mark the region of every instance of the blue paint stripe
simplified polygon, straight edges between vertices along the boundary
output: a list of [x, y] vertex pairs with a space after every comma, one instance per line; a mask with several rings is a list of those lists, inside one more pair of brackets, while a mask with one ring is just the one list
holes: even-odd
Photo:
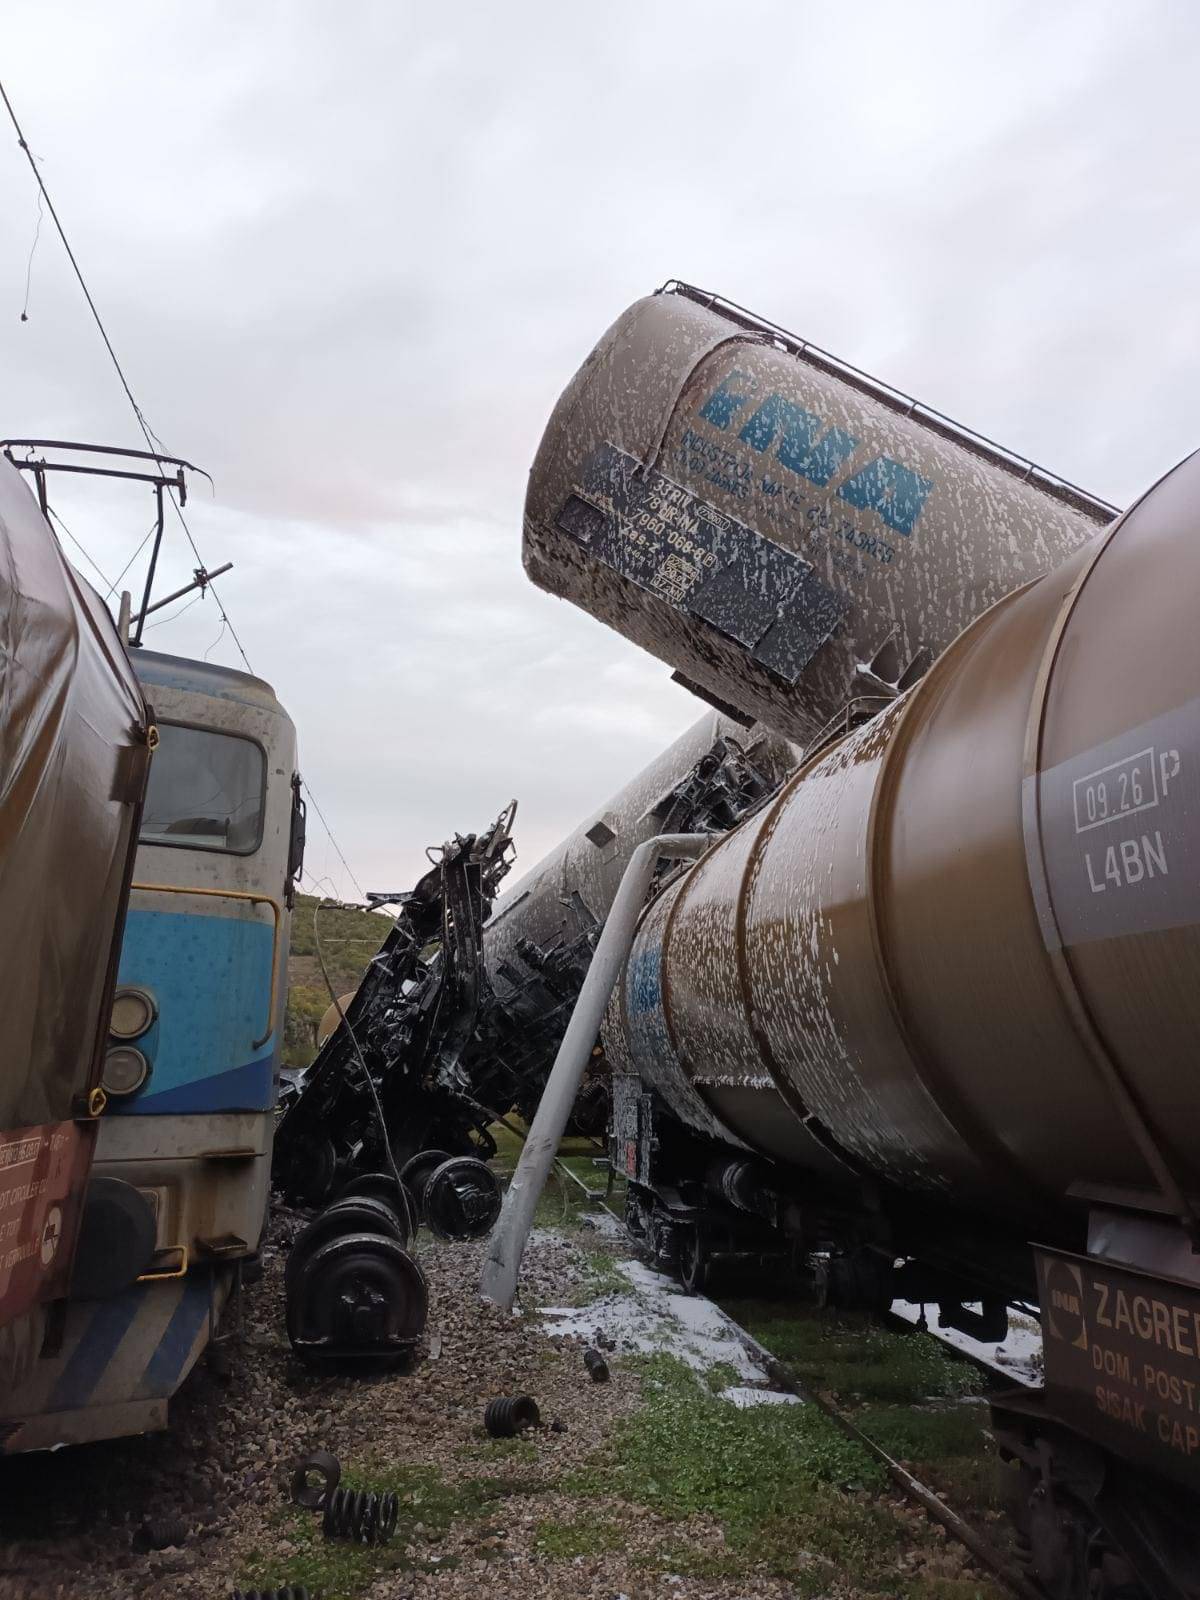
[[144, 1290], [136, 1286], [109, 1301], [101, 1302], [85, 1326], [74, 1351], [56, 1382], [45, 1408], [51, 1411], [80, 1409], [85, 1406], [136, 1317], [144, 1298]]
[[115, 1110], [129, 1116], [238, 1111], [268, 1111], [275, 1103], [274, 1056], [269, 1055], [258, 1061], [166, 1089], [159, 1093], [145, 1092], [124, 1102], [109, 1102]]
[[182, 1295], [156, 1349], [148, 1362], [136, 1392], [136, 1398], [169, 1398], [177, 1387], [182, 1371], [200, 1330], [207, 1317], [210, 1303], [210, 1281], [207, 1272], [185, 1279]]

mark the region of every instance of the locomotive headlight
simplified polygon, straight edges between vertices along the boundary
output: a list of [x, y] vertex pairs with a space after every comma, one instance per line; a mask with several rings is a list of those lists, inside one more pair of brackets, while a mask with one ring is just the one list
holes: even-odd
[[151, 1026], [156, 1017], [156, 1005], [153, 997], [147, 990], [137, 987], [127, 986], [118, 989], [114, 996], [109, 1030], [112, 1036], [120, 1040], [129, 1040], [137, 1038]]
[[120, 1045], [110, 1049], [106, 1055], [101, 1077], [102, 1087], [111, 1096], [123, 1096], [132, 1094], [142, 1087], [149, 1075], [150, 1068], [148, 1060], [142, 1052], [133, 1046]]

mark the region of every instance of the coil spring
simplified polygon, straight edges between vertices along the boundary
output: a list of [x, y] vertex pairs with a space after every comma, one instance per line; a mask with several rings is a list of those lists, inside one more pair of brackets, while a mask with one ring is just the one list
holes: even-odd
[[485, 1408], [484, 1423], [487, 1432], [494, 1437], [513, 1437], [525, 1429], [538, 1426], [540, 1419], [539, 1409], [533, 1398], [527, 1394], [492, 1399]]
[[397, 1526], [399, 1508], [397, 1494], [338, 1488], [327, 1499], [324, 1512], [323, 1529], [326, 1538], [346, 1540], [369, 1545], [380, 1545], [389, 1542]]
[[271, 1591], [254, 1590], [250, 1591], [235, 1590], [230, 1600], [311, 1600], [310, 1591], [304, 1586], [290, 1586]]

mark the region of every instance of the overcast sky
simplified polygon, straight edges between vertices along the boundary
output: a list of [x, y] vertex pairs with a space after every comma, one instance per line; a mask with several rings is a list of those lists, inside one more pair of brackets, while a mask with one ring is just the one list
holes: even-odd
[[[198, 479], [189, 520], [207, 563], [236, 562], [220, 590], [255, 670], [272, 683], [299, 726], [302, 768], [364, 887], [403, 888], [421, 870], [425, 845], [483, 825], [515, 794], [521, 867], [528, 865], [704, 709], [670, 682], [665, 668], [522, 577], [519, 525], [526, 474], [553, 402], [599, 334], [627, 303], [674, 275], [717, 289], [1119, 504], [1200, 442], [1200, 10], [1181, 4], [708, 4], [418, 3], [40, 2], [6, 7], [0, 71], [141, 406], [166, 447], [212, 472], [215, 494]], [[31, 174], [7, 129], [0, 129], [0, 431], [140, 445], [137, 429], [47, 218], [32, 263], [27, 322], [20, 322], [38, 210]], [[61, 513], [111, 580], [150, 524], [150, 497], [58, 491]], [[210, 598], [147, 635], [147, 644], [240, 664]], [[160, 593], [189, 580], [193, 560], [177, 527], [168, 532]], [[310, 832], [310, 873], [353, 892], [317, 824]]]

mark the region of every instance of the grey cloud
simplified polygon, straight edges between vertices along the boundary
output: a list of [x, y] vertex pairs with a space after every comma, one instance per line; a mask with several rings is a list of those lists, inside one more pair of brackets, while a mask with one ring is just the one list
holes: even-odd
[[[624, 304], [676, 272], [723, 291], [1101, 493], [1125, 500], [1196, 441], [1198, 139], [1191, 111], [1200, 27], [1187, 7], [1005, 4], [611, 4], [597, 12], [559, 5], [208, 4], [51, 1], [7, 16], [4, 74], [136, 390], [161, 438], [214, 473], [215, 499], [198, 487], [190, 518], [207, 559], [237, 562], [221, 590], [257, 670], [273, 681], [299, 723], [304, 767], [361, 880], [395, 887], [421, 868], [423, 845], [484, 821], [516, 792], [523, 860], [530, 862], [699, 712], [659, 665], [525, 582], [518, 557], [524, 480], [547, 413], [581, 357]], [[28, 174], [13, 147], [0, 163], [0, 355], [6, 377], [4, 431], [137, 441], [131, 418], [48, 227], [35, 257], [30, 323], [18, 323], [36, 208]], [[63, 491], [62, 514], [114, 577], [144, 529], [148, 505]], [[237, 661], [208, 600], [150, 636], [167, 647]], [[187, 581], [192, 555], [173, 532], [162, 584]], [[318, 844], [313, 869], [345, 878]]]

